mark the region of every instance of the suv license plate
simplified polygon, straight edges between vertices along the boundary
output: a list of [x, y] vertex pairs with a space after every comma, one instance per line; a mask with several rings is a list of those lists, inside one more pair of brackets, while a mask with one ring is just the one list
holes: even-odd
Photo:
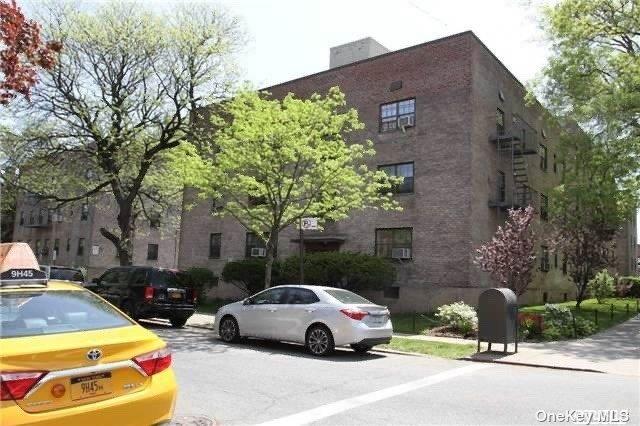
[[72, 400], [79, 400], [108, 394], [112, 392], [111, 372], [102, 373], [85, 376], [71, 378], [71, 396]]

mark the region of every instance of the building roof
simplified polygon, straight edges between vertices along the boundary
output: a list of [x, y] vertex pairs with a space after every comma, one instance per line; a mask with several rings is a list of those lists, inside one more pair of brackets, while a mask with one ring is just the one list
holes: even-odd
[[486, 52], [492, 56], [497, 62], [520, 87], [526, 91], [527, 89], [490, 49], [487, 47], [473, 31], [468, 30], [463, 32], [458, 33], [432, 40], [422, 43], [368, 58], [321, 71], [266, 87], [259, 90], [266, 91], [281, 86], [286, 85], [309, 78], [318, 76], [338, 70], [377, 60], [412, 50], [421, 48], [428, 45], [435, 44], [452, 39], [470, 36], [482, 46]]

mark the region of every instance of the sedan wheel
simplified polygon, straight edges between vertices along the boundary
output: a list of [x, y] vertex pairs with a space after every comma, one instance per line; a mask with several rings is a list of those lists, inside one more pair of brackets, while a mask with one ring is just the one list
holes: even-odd
[[325, 326], [314, 326], [308, 331], [306, 341], [306, 346], [311, 353], [316, 356], [325, 356], [333, 352], [334, 348], [334, 342], [330, 331]]
[[237, 323], [235, 319], [231, 317], [226, 317], [221, 320], [219, 330], [219, 334], [221, 338], [224, 342], [230, 343], [239, 340], [239, 334], [238, 327]]

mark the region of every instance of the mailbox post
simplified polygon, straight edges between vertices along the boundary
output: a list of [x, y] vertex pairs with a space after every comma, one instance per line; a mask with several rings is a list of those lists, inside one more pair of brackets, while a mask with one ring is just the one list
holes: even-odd
[[478, 309], [478, 353], [480, 350], [480, 343], [483, 341], [488, 342], [488, 349], [490, 352], [492, 343], [503, 343], [505, 348], [503, 350], [506, 354], [508, 343], [515, 343], [515, 351], [517, 354], [518, 326], [517, 320], [518, 312], [517, 297], [513, 291], [507, 288], [491, 288], [482, 292], [479, 298]]

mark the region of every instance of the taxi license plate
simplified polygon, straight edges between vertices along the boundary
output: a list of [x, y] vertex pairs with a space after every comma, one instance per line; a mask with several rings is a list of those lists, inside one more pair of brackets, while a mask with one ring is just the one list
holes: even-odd
[[111, 393], [112, 391], [111, 372], [102, 373], [85, 376], [71, 378], [71, 396], [72, 400], [77, 400], [99, 396]]

